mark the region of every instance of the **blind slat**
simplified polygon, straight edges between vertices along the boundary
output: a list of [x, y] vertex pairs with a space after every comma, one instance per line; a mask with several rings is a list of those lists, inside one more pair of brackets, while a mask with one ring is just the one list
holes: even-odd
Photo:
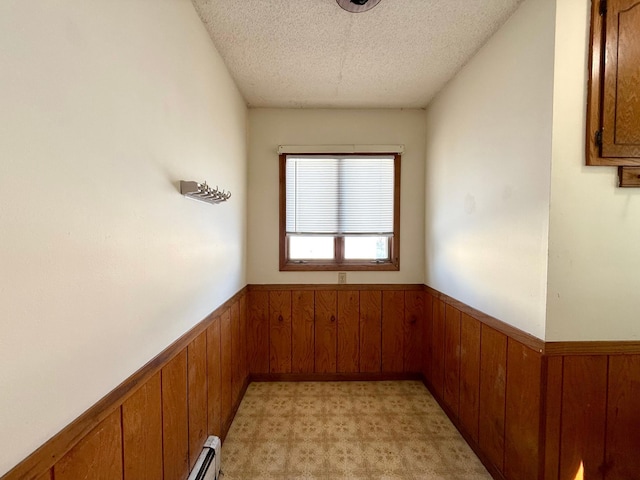
[[319, 156], [310, 157], [298, 156], [288, 156], [286, 160], [286, 233], [349, 234], [393, 234], [394, 168], [394, 156], [333, 157]]

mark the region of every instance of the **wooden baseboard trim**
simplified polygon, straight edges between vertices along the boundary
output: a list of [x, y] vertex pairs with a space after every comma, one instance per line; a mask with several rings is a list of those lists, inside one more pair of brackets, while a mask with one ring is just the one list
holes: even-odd
[[429, 286], [424, 286], [425, 291], [435, 298], [437, 298], [461, 311], [492, 328], [540, 353], [545, 353], [545, 344], [544, 340], [538, 338], [517, 328], [480, 311], [456, 299], [436, 290]]
[[400, 290], [417, 291], [422, 291], [425, 285], [419, 284], [252, 284], [248, 285], [249, 291], [263, 291], [265, 290], [270, 291], [293, 290], [297, 291], [312, 290], [316, 291], [321, 290], [346, 291], [354, 290], [361, 291], [373, 290], [396, 291]]
[[394, 373], [376, 372], [374, 373], [282, 373], [250, 374], [250, 381], [257, 382], [305, 382], [314, 381], [319, 382], [350, 381], [386, 381], [409, 380], [422, 380], [421, 373]]
[[640, 341], [568, 341], [564, 342], [546, 342], [545, 347], [545, 355], [549, 356], [570, 355], [605, 355], [628, 354], [640, 354]]
[[158, 372], [174, 357], [183, 350], [198, 336], [210, 326], [214, 318], [220, 315], [247, 292], [246, 285], [232, 297], [217, 308], [210, 314], [110, 392], [13, 468], [0, 478], [0, 480], [19, 480], [36, 478], [51, 468], [99, 424], [117, 409], [142, 385]]

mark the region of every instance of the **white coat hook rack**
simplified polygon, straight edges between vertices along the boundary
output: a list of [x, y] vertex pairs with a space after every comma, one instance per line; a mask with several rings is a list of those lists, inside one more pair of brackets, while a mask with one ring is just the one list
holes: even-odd
[[213, 188], [208, 186], [206, 182], [200, 183], [193, 181], [180, 181], [181, 195], [211, 204], [218, 204], [227, 201], [231, 196], [231, 192], [220, 191], [217, 187]]

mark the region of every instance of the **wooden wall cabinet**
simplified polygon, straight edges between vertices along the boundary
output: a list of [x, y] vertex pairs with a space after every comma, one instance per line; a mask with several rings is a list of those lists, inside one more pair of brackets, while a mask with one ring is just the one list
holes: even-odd
[[620, 186], [640, 186], [640, 95], [640, 34], [640, 0], [592, 0], [590, 47], [590, 70], [587, 106], [586, 147], [586, 165], [620, 166]]

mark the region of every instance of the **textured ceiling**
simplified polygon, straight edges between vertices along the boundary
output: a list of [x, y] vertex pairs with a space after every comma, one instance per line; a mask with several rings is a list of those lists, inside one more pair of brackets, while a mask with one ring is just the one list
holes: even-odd
[[250, 107], [425, 107], [438, 90], [461, 68], [517, 7], [521, 0], [383, 0], [371, 11], [355, 14], [346, 12], [333, 0], [192, 0], [210, 35]]

